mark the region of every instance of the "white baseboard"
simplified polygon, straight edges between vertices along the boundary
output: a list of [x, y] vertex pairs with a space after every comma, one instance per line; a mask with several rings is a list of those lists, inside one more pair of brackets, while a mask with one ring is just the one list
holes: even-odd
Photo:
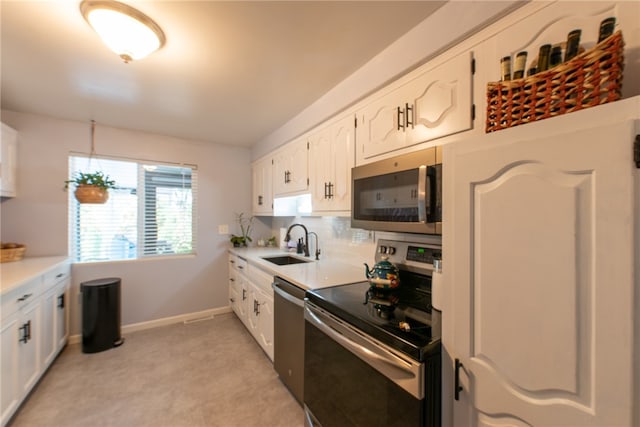
[[[121, 333], [125, 334], [137, 331], [145, 330], [177, 323], [189, 323], [211, 319], [215, 316], [232, 312], [231, 307], [227, 306], [228, 307], [223, 307], [175, 316], [138, 323], [127, 325], [121, 327]], [[68, 344], [79, 344], [82, 340], [82, 336], [79, 334], [75, 335], [69, 336], [68, 340]]]

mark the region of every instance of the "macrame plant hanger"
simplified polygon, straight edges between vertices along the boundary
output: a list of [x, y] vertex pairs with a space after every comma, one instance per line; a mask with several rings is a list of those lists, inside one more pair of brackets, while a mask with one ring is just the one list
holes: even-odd
[[[107, 188], [102, 188], [98, 186], [83, 184], [76, 186], [75, 196], [79, 203], [83, 203], [102, 204], [106, 202], [109, 196]], [[94, 171], [91, 167], [95, 154], [96, 156], [95, 143], [95, 120], [91, 120], [91, 141], [89, 157], [89, 161], [87, 166], [88, 170], [80, 175], [92, 175], [102, 173], [100, 168], [99, 159], [95, 159], [98, 164], [98, 169]]]

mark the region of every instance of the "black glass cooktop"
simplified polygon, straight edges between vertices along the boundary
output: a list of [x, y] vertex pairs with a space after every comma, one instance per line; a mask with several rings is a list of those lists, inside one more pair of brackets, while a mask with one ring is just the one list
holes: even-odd
[[[381, 342], [419, 361], [424, 361], [429, 354], [439, 346], [439, 330], [434, 325], [430, 303], [430, 290], [426, 292], [420, 289], [410, 289], [410, 295], [407, 287], [401, 292], [402, 284], [391, 298], [395, 301], [395, 306], [389, 308], [389, 303], [384, 300], [388, 295], [371, 295], [367, 296], [370, 289], [369, 283], [365, 281], [357, 283], [307, 291], [305, 296], [310, 302], [349, 323]], [[375, 299], [380, 296], [380, 300]]]

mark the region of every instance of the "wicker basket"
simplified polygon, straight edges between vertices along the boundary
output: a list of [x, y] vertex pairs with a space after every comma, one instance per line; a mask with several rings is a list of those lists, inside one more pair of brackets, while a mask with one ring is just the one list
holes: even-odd
[[26, 246], [21, 244], [17, 244], [16, 247], [6, 248], [0, 248], [0, 263], [10, 262], [14, 261], [18, 261], [22, 259], [26, 250]]
[[618, 31], [595, 46], [570, 60], [551, 69], [522, 79], [487, 83], [487, 102], [486, 133], [531, 122], [540, 120], [618, 100], [621, 96], [624, 62], [622, 33]]

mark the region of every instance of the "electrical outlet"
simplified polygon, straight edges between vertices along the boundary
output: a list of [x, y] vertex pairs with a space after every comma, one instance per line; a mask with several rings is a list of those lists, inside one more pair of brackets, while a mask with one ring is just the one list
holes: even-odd
[[218, 225], [218, 234], [223, 235], [229, 234], [229, 228], [227, 224], [220, 224], [222, 225]]

